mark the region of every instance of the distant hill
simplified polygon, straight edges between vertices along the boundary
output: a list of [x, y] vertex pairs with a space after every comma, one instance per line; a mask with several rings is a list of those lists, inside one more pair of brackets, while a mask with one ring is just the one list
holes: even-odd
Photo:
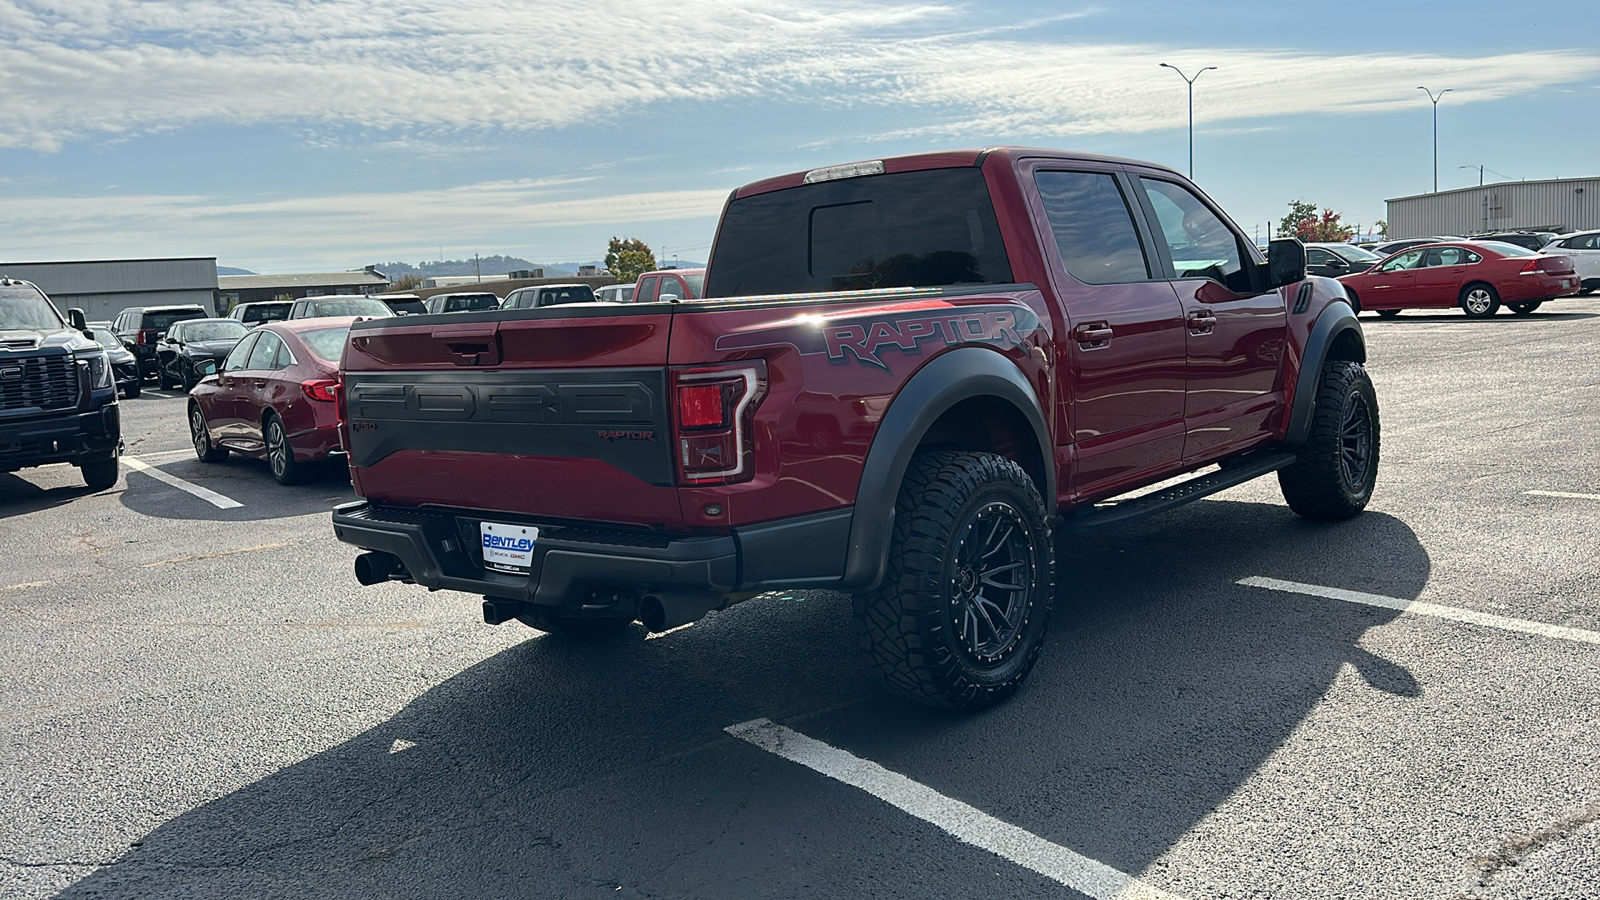
[[252, 271], [234, 267], [222, 266], [218, 265], [216, 268], [217, 275], [254, 275], [259, 274]]
[[547, 264], [536, 263], [517, 257], [497, 255], [481, 257], [476, 263], [473, 259], [422, 262], [417, 266], [401, 261], [376, 263], [376, 268], [392, 280], [408, 275], [424, 277], [442, 276], [487, 275], [504, 275], [511, 271], [545, 268], [547, 275], [559, 275], [572, 274], [575, 268], [561, 272]]

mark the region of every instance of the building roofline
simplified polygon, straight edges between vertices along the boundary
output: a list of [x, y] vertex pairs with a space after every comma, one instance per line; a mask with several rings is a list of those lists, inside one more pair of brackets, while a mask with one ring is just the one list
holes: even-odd
[[146, 262], [210, 261], [214, 263], [217, 257], [163, 257], [161, 258], [131, 258], [87, 260], [24, 261], [10, 261], [0, 262], [0, 266], [45, 265], [71, 265]]
[[1521, 185], [1554, 184], [1578, 182], [1593, 182], [1600, 181], [1600, 175], [1565, 178], [1502, 181], [1486, 184], [1404, 196], [1386, 199], [1386, 204], [1406, 200], [1470, 192], [1513, 185]]

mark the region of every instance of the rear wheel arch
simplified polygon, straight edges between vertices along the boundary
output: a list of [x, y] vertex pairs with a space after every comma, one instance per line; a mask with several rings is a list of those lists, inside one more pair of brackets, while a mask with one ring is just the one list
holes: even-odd
[[1050, 437], [1038, 396], [1013, 360], [991, 349], [965, 347], [946, 352], [921, 368], [902, 386], [879, 424], [867, 456], [857, 493], [841, 587], [846, 590], [871, 589], [882, 580], [899, 490], [917, 452], [938, 448], [996, 453], [1015, 460], [1031, 478], [1049, 506], [1055, 507], [1056, 481]]

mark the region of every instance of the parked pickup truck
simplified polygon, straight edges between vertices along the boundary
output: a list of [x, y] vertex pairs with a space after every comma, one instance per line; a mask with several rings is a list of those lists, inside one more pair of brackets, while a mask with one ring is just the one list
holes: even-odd
[[55, 463], [69, 463], [77, 467], [89, 489], [97, 491], [108, 489], [118, 481], [118, 459], [122, 446], [114, 371], [106, 350], [93, 338], [81, 309], [72, 308], [64, 319], [51, 301], [32, 283], [0, 276], [0, 473]]
[[1338, 520], [1361, 512], [1374, 489], [1379, 453], [1378, 402], [1364, 368], [1364, 338], [1338, 281], [1306, 276], [1304, 247], [1295, 239], [1272, 241], [1265, 260], [1234, 222], [1181, 174], [1153, 164], [1064, 152], [1011, 148], [926, 154], [816, 169], [746, 185], [729, 198], [713, 245], [701, 299], [373, 320], [353, 325], [343, 362], [342, 421], [359, 501], [334, 511], [336, 536], [363, 549], [355, 574], [366, 585], [392, 579], [483, 595], [486, 622], [517, 620], [545, 631], [591, 635], [619, 631], [636, 619], [658, 632], [774, 588], [850, 591], [872, 655], [896, 690], [929, 704], [968, 711], [1001, 701], [1021, 684], [1039, 654], [1056, 588], [1055, 530], [1092, 528], [1173, 506], [1275, 471], [1290, 508], [1307, 517]]

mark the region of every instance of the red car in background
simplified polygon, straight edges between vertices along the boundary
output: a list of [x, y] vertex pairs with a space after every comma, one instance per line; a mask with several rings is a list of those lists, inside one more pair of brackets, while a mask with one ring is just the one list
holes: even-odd
[[1438, 243], [1402, 250], [1366, 271], [1339, 277], [1358, 310], [1373, 310], [1386, 317], [1396, 316], [1402, 309], [1440, 309], [1458, 306], [1471, 318], [1485, 318], [1493, 315], [1503, 303], [1519, 316], [1531, 313], [1547, 300], [1579, 293], [1580, 281], [1569, 257], [1536, 252], [1516, 245], [1491, 241]]
[[340, 451], [336, 398], [338, 366], [353, 317], [290, 320], [261, 325], [240, 341], [215, 373], [203, 378], [190, 393], [188, 416], [195, 453], [203, 463], [225, 462], [230, 452], [267, 460], [273, 476], [280, 484], [293, 484], [306, 478], [309, 467]]
[[668, 269], [641, 273], [631, 302], [640, 303], [657, 302], [668, 295], [684, 301], [702, 297], [706, 268]]

